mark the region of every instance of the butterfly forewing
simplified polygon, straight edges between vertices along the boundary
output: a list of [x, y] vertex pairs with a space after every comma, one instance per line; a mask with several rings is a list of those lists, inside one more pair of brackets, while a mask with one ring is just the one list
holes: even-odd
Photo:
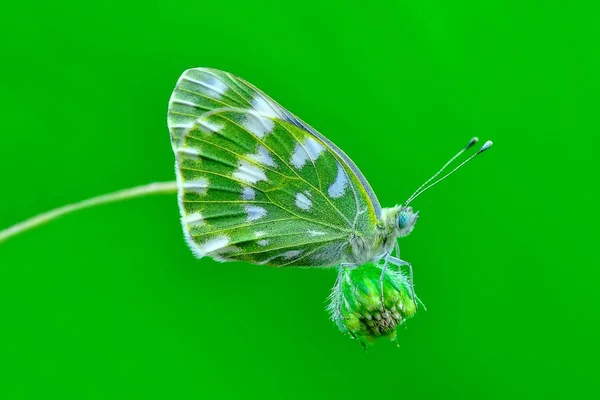
[[198, 257], [207, 256], [222, 260], [238, 260], [276, 266], [324, 266], [339, 263], [348, 247], [351, 236], [372, 231], [376, 220], [376, 208], [372, 203], [370, 193], [345, 159], [329, 142], [316, 135], [288, 112], [250, 85], [222, 71], [197, 69], [185, 71], [170, 101], [169, 124], [176, 161], [182, 222], [187, 242]]

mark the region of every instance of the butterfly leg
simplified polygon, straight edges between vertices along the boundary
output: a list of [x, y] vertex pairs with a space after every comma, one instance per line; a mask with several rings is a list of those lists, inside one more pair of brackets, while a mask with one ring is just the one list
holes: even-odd
[[342, 291], [343, 269], [347, 267], [354, 267], [358, 266], [358, 264], [352, 263], [341, 263], [338, 269], [338, 274], [336, 282], [336, 291], [338, 295], [338, 297], [336, 311], [340, 317], [340, 318], [344, 318], [342, 315], [341, 309], [342, 299]]
[[389, 256], [389, 262], [399, 267], [406, 266], [409, 268], [409, 281], [411, 292], [411, 296], [415, 305], [416, 309], [418, 306], [414, 290], [413, 279], [413, 274], [412, 265], [409, 263], [405, 261], [395, 257], [391, 256]]
[[381, 299], [382, 307], [385, 308], [385, 303], [383, 287], [383, 283], [388, 264], [389, 258], [392, 254], [388, 251], [386, 251], [382, 257], [384, 258], [384, 262], [381, 273], [379, 282], [380, 286]]
[[[417, 307], [416, 296], [415, 296], [413, 280], [413, 276], [412, 265], [409, 263], [407, 263], [409, 267], [410, 275], [410, 281], [409, 283], [411, 287], [411, 294], [416, 307]], [[396, 241], [394, 248], [395, 250], [395, 256], [396, 258], [401, 260], [399, 243]]]

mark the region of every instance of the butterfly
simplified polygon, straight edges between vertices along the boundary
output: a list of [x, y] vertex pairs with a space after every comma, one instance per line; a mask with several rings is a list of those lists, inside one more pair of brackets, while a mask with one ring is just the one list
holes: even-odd
[[197, 258], [210, 257], [219, 261], [240, 261], [276, 267], [352, 267], [382, 260], [400, 266], [411, 266], [399, 258], [398, 238], [410, 234], [419, 216], [408, 204], [421, 193], [437, 183], [492, 144], [488, 141], [479, 151], [448, 174], [430, 184], [454, 159], [478, 141], [473, 139], [436, 174], [424, 184], [403, 204], [383, 209], [367, 180], [352, 160], [332, 142], [251, 84], [227, 72], [206, 68], [194, 68], [185, 71], [180, 77], [169, 101], [168, 122], [175, 159], [179, 207], [185, 240]]

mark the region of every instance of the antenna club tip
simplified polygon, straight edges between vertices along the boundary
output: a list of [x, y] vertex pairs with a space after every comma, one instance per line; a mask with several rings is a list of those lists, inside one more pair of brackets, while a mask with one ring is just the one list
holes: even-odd
[[482, 152], [486, 150], [492, 146], [493, 144], [494, 143], [490, 140], [486, 141], [479, 151], [480, 152]]
[[474, 145], [475, 144], [479, 141], [478, 137], [473, 137], [469, 142], [466, 147], [465, 149], [467, 149]]

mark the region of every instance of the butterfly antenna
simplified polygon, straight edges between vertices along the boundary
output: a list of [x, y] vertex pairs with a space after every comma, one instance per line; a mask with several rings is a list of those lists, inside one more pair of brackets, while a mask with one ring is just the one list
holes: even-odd
[[[409, 202], [413, 200], [426, 191], [437, 184], [445, 179], [459, 169], [464, 165], [475, 157], [482, 153], [493, 145], [493, 142], [488, 140], [477, 152], [462, 162], [457, 166], [449, 172], [434, 182], [412, 195], [405, 205], [408, 205]], [[434, 177], [440, 173], [438, 172]]]
[[414, 199], [418, 195], [419, 191], [446, 169], [453, 161], [478, 142], [478, 137], [473, 137], [466, 146], [450, 159], [431, 177], [426, 181], [418, 188], [414, 192], [405, 203], [405, 206]]

